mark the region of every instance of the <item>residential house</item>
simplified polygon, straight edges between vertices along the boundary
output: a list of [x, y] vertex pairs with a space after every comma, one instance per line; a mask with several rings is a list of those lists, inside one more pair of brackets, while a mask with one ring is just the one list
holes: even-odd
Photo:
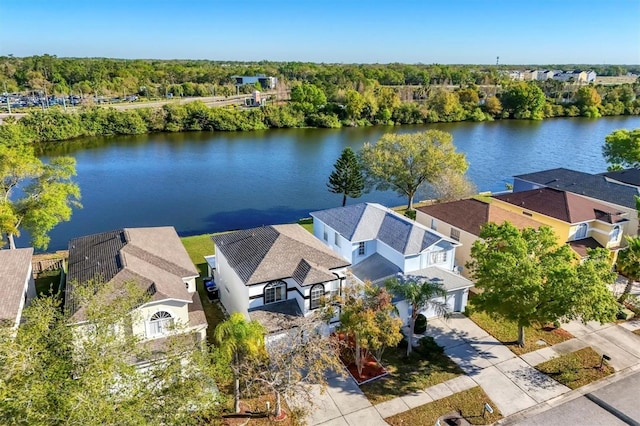
[[213, 276], [219, 288], [220, 300], [227, 312], [238, 312], [263, 324], [272, 335], [288, 329], [298, 317], [307, 316], [320, 307], [322, 298], [340, 292], [346, 278], [346, 269], [351, 263], [329, 249], [297, 223], [262, 227], [211, 236], [216, 248], [215, 262], [208, 255], [208, 263], [214, 265]]
[[[314, 235], [321, 241], [352, 264], [351, 271], [354, 277], [362, 281], [368, 280], [375, 284], [382, 284], [385, 280], [398, 274], [422, 276], [441, 283], [447, 292], [446, 302], [454, 313], [464, 311], [467, 301], [469, 288], [474, 284], [458, 274], [455, 262], [455, 251], [460, 243], [407, 218], [381, 205], [373, 203], [362, 203], [353, 205], [314, 212], [310, 213], [314, 220]], [[397, 304], [401, 319], [408, 319], [408, 307], [404, 301]], [[433, 316], [434, 312], [423, 312], [428, 317]]]
[[544, 80], [553, 79], [554, 75], [555, 75], [555, 71], [551, 70], [539, 70], [537, 73], [537, 80]]
[[523, 71], [523, 75], [522, 79], [527, 81], [531, 81], [538, 80], [538, 71], [533, 69], [531, 69]]
[[[583, 83], [587, 83], [587, 72], [579, 70], [574, 70], [570, 71], [566, 71], [557, 73], [552, 77], [556, 80], [566, 82]], [[595, 81], [595, 74], [593, 78]]]
[[587, 83], [591, 83], [596, 81], [597, 76], [596, 72], [592, 70], [589, 70], [585, 72], [586, 74], [586, 81]]
[[553, 228], [557, 235], [560, 242], [566, 242], [582, 257], [587, 256], [587, 248], [603, 247], [611, 250], [611, 258], [614, 263], [624, 235], [629, 235], [630, 231], [635, 232], [635, 228], [630, 229], [627, 214], [609, 206], [572, 193], [550, 188], [540, 188], [531, 190], [497, 195], [493, 196], [491, 202], [501, 208], [530, 218]]
[[36, 296], [35, 286], [32, 271], [32, 262], [33, 248], [20, 248], [22, 249], [0, 250], [0, 326], [4, 325], [15, 329], [19, 326], [23, 310], [30, 300]]
[[500, 208], [496, 203], [492, 203], [478, 199], [471, 198], [462, 200], [419, 207], [416, 212], [416, 221], [461, 243], [461, 246], [457, 247], [455, 253], [455, 263], [459, 266], [461, 274], [470, 279], [470, 272], [463, 266], [471, 260], [471, 248], [474, 242], [479, 239], [481, 227], [490, 222], [501, 224], [507, 220], [520, 229], [527, 227], [537, 228], [542, 224], [529, 217]]
[[65, 308], [74, 323], [81, 324], [86, 321], [86, 314], [82, 306], [77, 303], [76, 289], [90, 280], [100, 280], [102, 286], [110, 286], [114, 292], [126, 282], [134, 282], [150, 295], [150, 300], [136, 309], [136, 319], [130, 331], [146, 341], [161, 339], [178, 330], [185, 333], [192, 333], [198, 341], [205, 341], [207, 324], [200, 298], [196, 289], [196, 279], [199, 275], [173, 227], [150, 227], [148, 228], [126, 228], [77, 238], [70, 241], [67, 281], [65, 292]]
[[600, 175], [605, 177], [605, 181], [612, 182], [618, 184], [631, 186], [640, 189], [640, 169], [634, 168], [627, 169], [609, 172], [601, 173]]
[[606, 175], [593, 175], [588, 173], [562, 168], [548, 170], [514, 176], [513, 192], [517, 192], [546, 187], [567, 191], [603, 204], [615, 210], [626, 214], [626, 218], [629, 222], [627, 229], [635, 234], [634, 230], [638, 229], [638, 214], [636, 210], [635, 196], [639, 194], [638, 189], [631, 186], [619, 184], [610, 180]]

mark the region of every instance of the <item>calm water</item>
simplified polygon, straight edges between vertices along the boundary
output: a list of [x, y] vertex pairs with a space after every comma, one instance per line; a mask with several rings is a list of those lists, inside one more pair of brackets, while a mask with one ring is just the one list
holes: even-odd
[[[458, 150], [465, 153], [470, 164], [468, 175], [480, 190], [503, 190], [512, 175], [559, 167], [565, 167], [588, 172], [603, 172], [607, 167], [601, 155], [601, 147], [607, 134], [618, 128], [640, 128], [640, 117], [591, 119], [559, 119], [540, 122], [518, 121], [500, 121], [488, 123], [463, 123], [394, 127], [331, 129], [288, 129], [239, 133], [205, 132], [174, 134], [157, 134], [131, 137], [93, 138], [47, 145], [42, 159], [57, 155], [71, 155], [77, 159], [77, 180], [81, 188], [83, 209], [75, 211], [70, 222], [59, 225], [51, 234], [50, 250], [66, 248], [69, 238], [124, 227], [174, 225], [181, 236], [295, 221], [311, 211], [340, 205], [342, 196], [327, 192], [326, 183], [335, 161], [346, 145], [358, 150], [366, 141], [374, 142], [385, 132], [417, 132], [431, 127], [451, 132]], [[375, 201], [389, 206], [407, 203], [406, 199], [391, 192], [374, 192], [364, 196], [358, 201]], [[18, 245], [28, 245], [23, 237]]]

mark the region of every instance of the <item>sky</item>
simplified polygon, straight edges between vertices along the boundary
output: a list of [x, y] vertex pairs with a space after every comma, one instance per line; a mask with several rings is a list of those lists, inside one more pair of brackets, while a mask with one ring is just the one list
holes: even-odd
[[498, 56], [500, 64], [640, 64], [640, 0], [536, 0], [532, 1], [502, 0], [419, 0], [412, 1], [312, 0], [200, 0], [0, 0], [0, 55], [26, 56], [48, 54], [60, 57], [93, 57], [175, 59], [204, 59], [226, 61], [292, 61], [338, 63], [388, 63], [495, 64]]

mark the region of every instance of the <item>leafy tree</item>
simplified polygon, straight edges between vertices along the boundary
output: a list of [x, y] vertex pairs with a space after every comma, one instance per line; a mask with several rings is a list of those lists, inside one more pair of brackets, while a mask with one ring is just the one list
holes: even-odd
[[602, 116], [597, 108], [601, 105], [601, 98], [595, 88], [591, 86], [582, 86], [576, 93], [576, 104], [581, 110], [583, 115], [588, 117], [595, 118]]
[[407, 352], [407, 357], [411, 354], [413, 347], [413, 338], [416, 320], [421, 311], [428, 309], [433, 309], [436, 315], [448, 317], [449, 313], [448, 305], [444, 302], [439, 301], [438, 298], [444, 299], [448, 294], [440, 282], [436, 282], [424, 277], [408, 275], [397, 278], [390, 279], [385, 282], [386, 288], [393, 294], [403, 299], [409, 304], [411, 309], [410, 326], [408, 339]]
[[470, 270], [478, 288], [483, 291], [474, 298], [473, 307], [490, 314], [515, 322], [518, 327], [518, 345], [525, 346], [524, 327], [569, 319], [594, 320], [605, 322], [615, 319], [617, 304], [607, 285], [614, 281], [615, 275], [611, 270], [608, 251], [604, 249], [589, 251], [589, 258], [581, 262], [567, 244], [558, 245], [555, 233], [551, 228], [545, 226], [538, 229], [526, 228], [521, 231], [508, 222], [498, 225], [490, 223], [483, 227], [477, 240], [471, 248], [472, 260], [466, 265]]
[[502, 111], [502, 105], [499, 99], [495, 96], [489, 96], [485, 101], [484, 108], [486, 112], [494, 116], [494, 117], [499, 115]]
[[31, 244], [37, 248], [46, 248], [50, 239], [47, 233], [60, 222], [70, 220], [73, 207], [80, 207], [78, 200], [80, 196], [79, 187], [71, 179], [75, 174], [75, 159], [68, 157], [54, 157], [47, 165], [36, 157], [33, 147], [22, 140], [16, 139], [0, 141], [0, 234], [8, 240], [11, 249], [15, 248], [14, 236], [20, 235], [20, 229], [26, 229], [31, 234]]
[[519, 82], [511, 85], [502, 93], [501, 102], [504, 110], [509, 113], [512, 117], [519, 119], [526, 119], [541, 120], [544, 116], [545, 96], [541, 89], [533, 82]]
[[606, 136], [603, 148], [603, 155], [606, 161], [613, 166], [619, 165], [625, 167], [640, 167], [640, 129], [631, 130], [619, 129]]
[[462, 174], [446, 170], [439, 175], [431, 184], [432, 188], [434, 189], [438, 202], [453, 201], [469, 197], [477, 193], [477, 189], [474, 184], [470, 181]]
[[408, 208], [413, 210], [413, 200], [416, 193], [424, 184], [434, 182], [444, 171], [463, 174], [468, 167], [464, 154], [456, 152], [451, 134], [437, 130], [428, 130], [424, 132], [409, 134], [385, 134], [373, 145], [366, 143], [363, 148], [361, 155], [363, 170], [370, 184], [381, 190], [394, 189], [397, 193], [408, 196]]
[[324, 390], [327, 384], [326, 377], [327, 372], [332, 371], [342, 374], [343, 366], [339, 359], [339, 349], [336, 339], [323, 335], [320, 331], [322, 325], [316, 316], [299, 318], [288, 332], [286, 338], [276, 339], [269, 343], [266, 356], [259, 358], [252, 358], [247, 360], [246, 379], [261, 393], [266, 389], [274, 393], [276, 397], [275, 414], [276, 419], [282, 418], [281, 401], [281, 395], [295, 401], [298, 408], [309, 407], [314, 401], [312, 395], [313, 385], [319, 385]]
[[[375, 353], [380, 357], [385, 347], [394, 346], [403, 339], [400, 330], [403, 321], [394, 315], [395, 307], [392, 303], [391, 295], [382, 287], [373, 287], [369, 281], [361, 285], [353, 284], [346, 287], [342, 295], [332, 302], [337, 302], [340, 307], [340, 324], [337, 331], [344, 334], [344, 344], [353, 354], [358, 373], [361, 374], [365, 363], [370, 354]], [[333, 317], [334, 311], [333, 306], [329, 305], [326, 317]]]
[[243, 314], [235, 312], [228, 319], [217, 326], [214, 332], [214, 340], [224, 360], [228, 362], [233, 372], [234, 378], [234, 408], [236, 413], [240, 413], [240, 378], [242, 371], [244, 361], [249, 358], [258, 356], [264, 353], [264, 336], [266, 332], [263, 326], [255, 321], [246, 321]]
[[627, 247], [618, 253], [617, 266], [618, 270], [627, 278], [627, 283], [623, 293], [620, 298], [622, 302], [631, 291], [634, 281], [640, 280], [640, 237], [633, 237], [625, 236], [627, 243]]
[[348, 118], [352, 120], [358, 120], [361, 116], [365, 107], [366, 101], [364, 97], [358, 92], [354, 90], [348, 90], [345, 94], [345, 107]]
[[166, 338], [164, 346], [152, 348], [130, 331], [132, 323], [138, 320], [135, 308], [142, 302], [149, 301], [149, 296], [132, 281], [121, 285], [119, 295], [115, 298], [113, 288], [105, 288], [94, 294], [95, 287], [89, 286], [77, 295], [87, 315], [87, 323], [70, 325], [60, 306], [60, 301], [56, 295], [34, 299], [23, 312], [25, 321], [16, 331], [0, 327], [0, 374], [2, 381], [0, 388], [0, 424], [54, 425], [73, 424], [93, 425], [102, 424], [202, 424], [205, 416], [215, 415], [217, 395], [212, 379], [218, 373], [207, 352], [189, 335], [171, 335]]
[[360, 197], [364, 188], [364, 178], [355, 153], [350, 147], [346, 147], [334, 165], [334, 169], [329, 177], [328, 187], [330, 192], [343, 195], [342, 206], [345, 206], [347, 197], [356, 198]]
[[319, 107], [326, 105], [327, 101], [326, 95], [321, 88], [313, 84], [307, 83], [301, 83], [303, 84], [298, 84], [292, 87], [290, 96], [292, 102], [299, 106], [305, 113], [310, 113], [318, 110]]

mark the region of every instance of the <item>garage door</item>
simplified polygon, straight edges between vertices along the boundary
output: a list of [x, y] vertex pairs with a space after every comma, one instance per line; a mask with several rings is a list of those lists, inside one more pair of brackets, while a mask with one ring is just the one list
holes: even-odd
[[[447, 293], [446, 303], [449, 308], [449, 312], [456, 312], [456, 308], [460, 309], [460, 304], [459, 299], [461, 296], [461, 292], [457, 291]], [[432, 318], [437, 316], [435, 310], [430, 308], [421, 312], [419, 312], [427, 318]], [[445, 298], [438, 298], [434, 299], [441, 303], [445, 302]]]

